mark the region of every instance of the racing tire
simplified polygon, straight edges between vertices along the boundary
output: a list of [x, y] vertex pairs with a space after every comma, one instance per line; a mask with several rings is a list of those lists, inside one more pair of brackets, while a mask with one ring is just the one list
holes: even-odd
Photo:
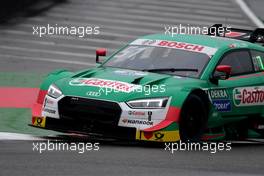
[[179, 128], [181, 141], [188, 142], [198, 142], [200, 141], [206, 127], [208, 117], [208, 114], [204, 103], [200, 97], [196, 95], [192, 94], [190, 95], [189, 95], [183, 106], [181, 113], [181, 117], [179, 123]]

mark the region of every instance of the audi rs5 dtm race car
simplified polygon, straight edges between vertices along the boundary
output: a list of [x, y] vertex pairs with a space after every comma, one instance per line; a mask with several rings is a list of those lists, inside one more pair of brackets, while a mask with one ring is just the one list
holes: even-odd
[[64, 70], [56, 71], [49, 74], [41, 85], [37, 101], [32, 111], [32, 126], [63, 132], [98, 135], [106, 137], [134, 140], [172, 142], [181, 140], [185, 141], [210, 140], [218, 140], [234, 138], [262, 138], [264, 134], [264, 47], [259, 44], [263, 42], [263, 29], [257, 29], [253, 31], [238, 29], [232, 29], [228, 33], [212, 35], [171, 35], [158, 34], [145, 36], [135, 40], [125, 46], [101, 63], [99, 61], [99, 56], [105, 56], [107, 50], [99, 48], [96, 52], [96, 58], [98, 65], [94, 68], [83, 70], [75, 73]]

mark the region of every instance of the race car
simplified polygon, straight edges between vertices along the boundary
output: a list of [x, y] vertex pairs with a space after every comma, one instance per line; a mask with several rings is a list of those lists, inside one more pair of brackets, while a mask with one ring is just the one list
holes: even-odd
[[42, 83], [37, 100], [32, 110], [32, 126], [67, 133], [75, 133], [95, 135], [112, 138], [131, 140], [166, 142], [212, 140], [262, 138], [264, 133], [264, 64], [263, 29], [249, 30], [235, 29], [231, 28], [230, 32], [219, 33], [215, 30], [215, 35], [191, 35], [183, 34], [173, 35], [157, 34], [141, 37], [131, 42], [103, 61], [100, 61], [102, 56], [106, 56], [106, 49], [96, 49], [96, 58], [97, 66], [77, 72], [62, 70], [55, 71], [49, 74]]

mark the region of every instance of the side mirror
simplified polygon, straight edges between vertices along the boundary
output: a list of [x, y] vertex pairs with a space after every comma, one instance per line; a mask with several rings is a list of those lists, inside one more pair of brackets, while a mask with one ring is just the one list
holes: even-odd
[[231, 74], [232, 67], [228, 65], [220, 65], [216, 67], [216, 71], [221, 72], [219, 73], [224, 73], [224, 75], [219, 75], [218, 78], [221, 79], [225, 80], [229, 78]]
[[100, 56], [106, 56], [106, 49], [104, 48], [99, 48], [101, 49], [97, 49], [96, 52], [96, 63], [100, 63], [99, 64], [103, 62], [100, 62], [99, 57]]
[[212, 75], [211, 79], [210, 77], [211, 82], [218, 85], [218, 80], [225, 80], [229, 78], [231, 74], [232, 67], [228, 65], [220, 65], [216, 67], [216, 71], [218, 71], [213, 74], [215, 75]]

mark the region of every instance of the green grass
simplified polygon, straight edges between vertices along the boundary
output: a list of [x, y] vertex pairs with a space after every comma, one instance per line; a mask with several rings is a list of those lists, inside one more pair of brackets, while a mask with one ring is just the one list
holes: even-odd
[[[52, 131], [35, 128], [28, 126], [28, 124], [31, 124], [31, 109], [7, 108], [0, 108], [0, 132], [7, 132], [22, 133], [29, 134], [40, 135], [47, 136], [45, 135], [59, 134], [57, 133]], [[0, 87], [29, 87], [38, 88], [41, 83], [45, 75], [43, 74], [18, 73], [8, 72], [0, 72]], [[0, 100], [1, 102], [1, 98], [0, 96]]]
[[3, 86], [8, 87], [6, 86], [13, 87], [39, 87], [45, 75], [46, 74], [38, 74], [22, 73], [4, 72], [0, 72], [0, 87]]
[[0, 127], [0, 131], [3, 132], [7, 132], [22, 133], [27, 134], [42, 135], [46, 136], [47, 135], [58, 134], [57, 132], [46, 130], [41, 129], [28, 126], [28, 124], [31, 124], [31, 110], [22, 108], [21, 109], [15, 108], [0, 108], [0, 122], [1, 120]]

